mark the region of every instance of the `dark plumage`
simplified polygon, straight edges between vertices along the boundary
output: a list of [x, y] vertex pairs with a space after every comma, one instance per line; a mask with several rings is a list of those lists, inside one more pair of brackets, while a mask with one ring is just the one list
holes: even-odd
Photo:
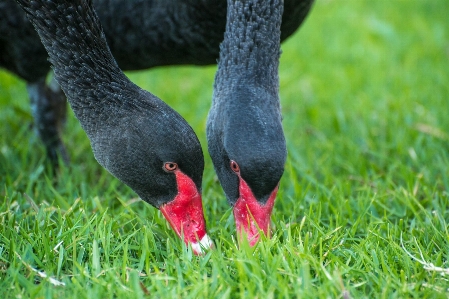
[[215, 80], [213, 102], [208, 118], [207, 127], [208, 147], [216, 171], [230, 204], [234, 206], [234, 214], [238, 231], [244, 230], [248, 236], [251, 245], [259, 239], [257, 226], [268, 234], [270, 217], [280, 179], [283, 173], [287, 152], [281, 119], [278, 70], [280, 51], [281, 18], [283, 9], [283, 0], [229, 0], [228, 5], [227, 23], [224, 41], [220, 47], [220, 57]]
[[157, 97], [133, 84], [120, 70], [108, 47], [98, 19], [93, 9], [90, 1], [74, 0], [20, 0], [19, 3], [23, 6], [36, 29], [49, 55], [56, 79], [64, 91], [75, 114], [90, 140], [95, 157], [99, 163], [111, 173], [133, 189], [143, 200], [160, 209], [179, 235], [184, 234], [184, 242], [192, 243], [196, 253], [201, 251], [199, 244], [210, 246], [211, 244], [206, 232], [201, 202], [201, 183], [204, 164], [201, 146], [193, 130], [182, 117]]
[[[219, 45], [223, 38], [226, 22], [227, 0], [180, 0], [170, 1], [148, 0], [93, 0], [94, 7], [98, 13], [110, 48], [120, 67], [126, 70], [136, 70], [165, 65], [186, 64], [204, 65], [216, 63], [219, 53]], [[34, 118], [51, 160], [55, 162], [57, 157], [56, 152], [64, 152], [59, 136], [65, 116], [65, 103], [63, 95], [58, 88], [50, 88], [45, 85], [45, 78], [49, 70], [46, 51], [42, 46], [37, 35], [14, 0], [0, 0], [0, 65], [26, 80], [32, 103]], [[281, 40], [285, 39], [297, 29], [307, 14], [313, 0], [285, 0], [285, 12], [283, 16]]]

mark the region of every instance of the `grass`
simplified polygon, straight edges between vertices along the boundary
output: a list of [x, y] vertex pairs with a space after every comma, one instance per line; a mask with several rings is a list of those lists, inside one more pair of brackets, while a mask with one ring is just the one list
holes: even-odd
[[[72, 114], [64, 136], [72, 161], [71, 167], [63, 167], [57, 181], [46, 175], [43, 148], [32, 130], [32, 119], [23, 81], [3, 71], [0, 75], [0, 291], [2, 298], [139, 298], [143, 297], [194, 298], [447, 298], [449, 290], [449, 48], [448, 1], [405, 0], [385, 1], [355, 0], [318, 0], [310, 16], [300, 31], [284, 43], [280, 69], [281, 95], [289, 156], [272, 219], [275, 226], [274, 237], [261, 243], [255, 249], [236, 245], [232, 214], [214, 174], [212, 165], [207, 155], [203, 187], [204, 205], [209, 232], [218, 247], [203, 257], [193, 256], [170, 229], [159, 212], [136, 199], [136, 195], [106, 172], [95, 162], [86, 137]], [[206, 153], [205, 122], [210, 103], [215, 66], [205, 68], [173, 67], [128, 74], [135, 83], [161, 97], [182, 114], [196, 130]]]

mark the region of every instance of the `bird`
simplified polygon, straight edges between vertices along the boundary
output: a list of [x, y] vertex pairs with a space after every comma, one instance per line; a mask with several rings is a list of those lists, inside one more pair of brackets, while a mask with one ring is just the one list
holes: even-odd
[[282, 0], [229, 0], [227, 10], [227, 22], [223, 41], [220, 46], [220, 53], [217, 72], [215, 78], [212, 105], [207, 118], [207, 132], [208, 148], [216, 173], [225, 193], [228, 202], [232, 205], [239, 241], [245, 236], [250, 245], [254, 246], [260, 238], [260, 231], [269, 237], [270, 231], [270, 219], [287, 155], [286, 141], [283, 130], [279, 93], [279, 67], [282, 13], [284, 8]]
[[214, 244], [207, 234], [201, 195], [201, 187], [204, 164], [202, 148], [194, 131], [182, 117], [164, 102], [149, 92], [142, 90], [127, 78], [117, 64], [107, 44], [99, 19], [94, 10], [91, 0], [18, 0], [35, 28], [47, 52], [57, 81], [64, 92], [75, 115], [89, 138], [94, 155], [99, 164], [137, 193], [141, 199], [159, 209], [168, 221], [176, 233], [186, 244], [190, 244], [195, 254], [201, 254]]
[[[215, 64], [219, 56], [219, 46], [222, 41], [226, 25], [227, 4], [226, 0], [177, 0], [169, 1], [147, 0], [93, 0], [93, 4], [102, 25], [108, 43], [113, 55], [122, 70], [139, 70], [168, 65], [206, 65]], [[48, 85], [45, 80], [50, 69], [47, 54], [31, 24], [14, 0], [0, 0], [0, 66], [15, 74], [26, 81], [31, 104], [33, 117], [39, 134], [45, 146], [47, 156], [53, 166], [57, 167], [59, 156], [66, 163], [69, 159], [61, 139], [66, 116], [66, 100], [64, 94], [53, 79]], [[313, 0], [284, 0], [285, 11], [282, 17], [281, 40], [287, 39], [300, 26], [310, 10]]]

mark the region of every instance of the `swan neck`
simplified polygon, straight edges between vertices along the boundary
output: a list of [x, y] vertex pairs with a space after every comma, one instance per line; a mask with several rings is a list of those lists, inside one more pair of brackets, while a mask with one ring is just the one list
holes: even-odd
[[266, 86], [268, 85], [277, 88], [278, 84], [278, 71], [280, 52], [280, 31], [283, 9], [283, 1], [279, 0], [246, 0], [242, 1], [232, 0], [228, 2], [227, 22], [224, 40], [220, 47], [220, 51], [219, 66], [216, 79], [218, 85], [223, 84], [229, 85], [229, 80], [234, 80], [236, 83], [249, 81]]

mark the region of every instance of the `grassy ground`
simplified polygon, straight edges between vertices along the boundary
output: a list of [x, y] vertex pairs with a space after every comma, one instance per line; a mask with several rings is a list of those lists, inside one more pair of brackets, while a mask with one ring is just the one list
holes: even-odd
[[[32, 120], [23, 82], [4, 72], [0, 73], [0, 290], [2, 298], [120, 298], [124, 297], [205, 298], [447, 298], [449, 290], [449, 25], [447, 17], [449, 2], [445, 0], [405, 0], [383, 1], [359, 0], [319, 0], [301, 31], [284, 44], [280, 71], [281, 93], [289, 155], [273, 217], [275, 227], [274, 238], [261, 243], [254, 249], [236, 246], [232, 216], [207, 156], [204, 184], [204, 205], [210, 234], [218, 247], [204, 257], [193, 257], [169, 228], [159, 212], [137, 200], [135, 194], [112, 177], [95, 162], [86, 137], [76, 120], [70, 117], [65, 135], [72, 162], [72, 166], [63, 168], [57, 182], [45, 175], [42, 146], [31, 130]], [[129, 74], [134, 82], [164, 99], [193, 125], [206, 151], [205, 121], [210, 102], [215, 68], [174, 67]]]

